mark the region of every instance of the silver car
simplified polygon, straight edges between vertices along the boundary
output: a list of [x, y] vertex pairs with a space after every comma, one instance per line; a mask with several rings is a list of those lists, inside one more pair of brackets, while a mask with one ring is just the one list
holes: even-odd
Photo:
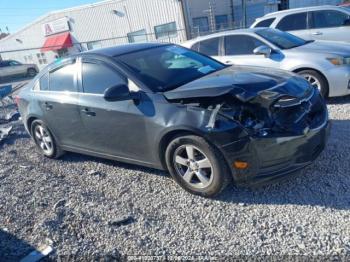
[[269, 27], [289, 32], [306, 40], [344, 41], [346, 42], [350, 42], [350, 8], [345, 6], [316, 6], [318, 7], [299, 8], [271, 13], [257, 19], [251, 28], [264, 27]]
[[279, 30], [268, 28], [256, 28], [249, 29], [229, 31], [218, 33], [195, 39], [184, 43], [183, 46], [187, 47], [213, 57], [218, 60], [226, 64], [258, 66], [276, 68], [291, 71], [299, 74], [307, 79], [314, 87], [319, 89], [323, 96], [341, 96], [350, 94], [350, 45], [335, 42], [315, 41], [311, 40], [307, 41], [288, 33]]
[[19, 76], [23, 76], [34, 77], [39, 71], [38, 67], [34, 64], [23, 64], [17, 61], [13, 60], [6, 60], [4, 61], [0, 61], [0, 80], [8, 77]]

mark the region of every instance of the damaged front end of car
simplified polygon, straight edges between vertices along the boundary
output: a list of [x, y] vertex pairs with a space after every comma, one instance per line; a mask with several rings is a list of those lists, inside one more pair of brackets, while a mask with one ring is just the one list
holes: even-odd
[[[198, 107], [208, 111], [210, 115], [206, 128], [213, 132], [226, 122], [233, 122], [241, 126], [247, 135], [237, 141], [233, 141], [224, 145], [220, 148], [224, 155], [231, 169], [236, 182], [240, 184], [256, 184], [275, 179], [294, 172], [313, 162], [324, 148], [329, 133], [328, 113], [325, 103], [318, 90], [310, 86], [308, 82], [294, 75], [285, 81], [280, 81], [270, 88], [262, 87], [253, 88], [238, 84], [217, 88], [206, 88], [197, 93], [191, 87], [187, 93], [185, 89], [165, 93], [165, 97], [171, 102], [184, 104], [190, 107]], [[245, 163], [240, 165], [236, 163]]]

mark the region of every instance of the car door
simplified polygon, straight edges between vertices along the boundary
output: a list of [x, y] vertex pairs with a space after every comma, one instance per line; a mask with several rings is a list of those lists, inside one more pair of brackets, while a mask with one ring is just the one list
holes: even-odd
[[10, 69], [12, 75], [19, 75], [26, 74], [26, 70], [27, 70], [26, 66], [16, 61], [12, 60], [10, 62], [9, 60], [9, 65], [10, 65], [9, 69]]
[[224, 37], [224, 56], [220, 57], [220, 61], [226, 64], [243, 65], [255, 66], [274, 67], [279, 67], [282, 58], [280, 53], [273, 52], [270, 57], [266, 57], [263, 55], [258, 55], [254, 54], [254, 49], [260, 46], [267, 45], [255, 37], [251, 35], [236, 34], [234, 35], [229, 35]]
[[10, 66], [10, 62], [8, 61], [4, 61], [2, 62], [1, 71], [1, 76], [4, 77], [8, 77], [13, 75], [12, 67]]
[[103, 95], [106, 89], [119, 85], [129, 85], [129, 81], [126, 76], [121, 73], [114, 64], [96, 59], [84, 58], [81, 64], [81, 83], [83, 91], [79, 103], [81, 117], [84, 127], [85, 132], [84, 137], [86, 149], [98, 153], [115, 156], [123, 158], [133, 158], [137, 155], [140, 155], [136, 158], [146, 158], [141, 140], [139, 144], [134, 142], [143, 139], [135, 134], [144, 132], [144, 123], [142, 117], [138, 117], [136, 113], [138, 112], [134, 100], [117, 101], [113, 102], [105, 100]]
[[350, 15], [344, 12], [339, 11], [335, 10], [322, 10], [310, 12], [310, 33], [313, 40], [339, 41], [343, 41], [350, 42]]
[[277, 23], [276, 28], [282, 31], [287, 31], [290, 33], [302, 38], [306, 40], [310, 40], [311, 39], [310, 32], [308, 26], [308, 13], [306, 12], [302, 12], [300, 13], [292, 14], [284, 16], [281, 20]]
[[78, 147], [82, 146], [81, 134], [82, 130], [82, 124], [80, 116], [78, 104], [79, 92], [77, 84], [77, 72], [75, 60], [70, 60], [52, 69], [43, 75], [39, 80], [39, 90], [35, 90], [35, 96], [43, 113], [43, 119], [53, 133], [56, 138], [62, 146]]

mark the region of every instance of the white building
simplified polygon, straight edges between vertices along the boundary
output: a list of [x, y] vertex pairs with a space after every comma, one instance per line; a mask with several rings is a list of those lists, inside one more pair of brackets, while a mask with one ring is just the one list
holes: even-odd
[[258, 17], [270, 12], [276, 11], [281, 8], [281, 2], [287, 7], [298, 7], [303, 4], [322, 4], [332, 2], [336, 3], [341, 0], [226, 0], [109, 0], [92, 4], [51, 12], [5, 38], [0, 41], [0, 56], [4, 59], [14, 59], [24, 63], [35, 63], [41, 68], [55, 59], [56, 56], [61, 56], [87, 50], [130, 42], [153, 41], [164, 41], [177, 43], [201, 34], [207, 34], [214, 31], [240, 27], [248, 26]]

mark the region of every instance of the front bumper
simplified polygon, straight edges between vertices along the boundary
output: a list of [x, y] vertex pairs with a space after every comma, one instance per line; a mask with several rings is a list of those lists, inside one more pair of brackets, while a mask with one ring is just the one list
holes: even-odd
[[[298, 136], [293, 136], [247, 137], [239, 141], [232, 143], [221, 148], [227, 161], [231, 167], [232, 174], [237, 184], [252, 185], [261, 184], [273, 180], [278, 179], [293, 173], [311, 164], [320, 154], [324, 149], [330, 132], [331, 124], [327, 118], [322, 125], [315, 129], [311, 130], [306, 134]], [[248, 168], [243, 170], [235, 169], [232, 163], [235, 161], [243, 161], [248, 163]]]
[[[325, 147], [330, 131], [331, 124], [328, 119], [327, 107], [318, 92], [314, 92], [311, 98], [300, 105], [293, 105], [293, 110], [287, 109], [282, 109], [273, 115], [278, 118], [287, 118], [287, 124], [293, 121], [290, 119], [301, 119], [295, 120], [298, 124], [292, 127], [293, 132], [289, 131], [276, 131], [270, 130], [263, 136], [260, 132], [246, 136], [238, 141], [221, 146], [221, 150], [227, 162], [231, 168], [233, 176], [237, 184], [257, 184], [282, 177], [292, 173], [312, 163], [318, 157]], [[245, 169], [236, 169], [234, 163], [236, 161], [249, 163]], [[300, 109], [304, 114], [300, 118], [299, 114]], [[305, 108], [305, 104], [311, 105]], [[289, 119], [288, 114], [293, 116]], [[278, 120], [279, 124], [282, 121]]]
[[326, 76], [328, 80], [329, 84], [329, 95], [330, 97], [341, 96], [350, 95], [350, 66], [340, 66], [329, 70], [326, 72]]

